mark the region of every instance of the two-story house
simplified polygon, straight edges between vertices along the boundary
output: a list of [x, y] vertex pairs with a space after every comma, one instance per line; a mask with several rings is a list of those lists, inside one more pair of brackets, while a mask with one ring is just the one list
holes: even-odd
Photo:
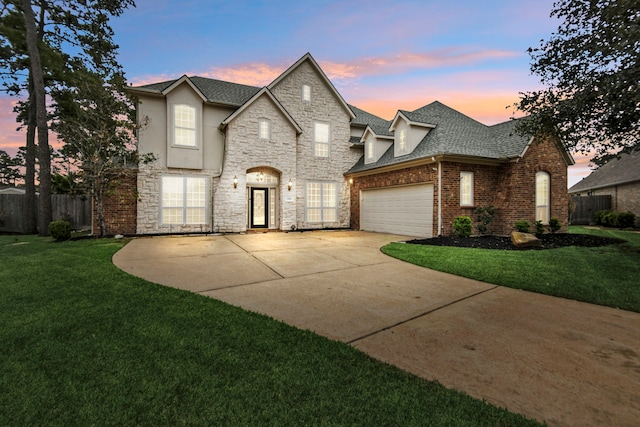
[[135, 182], [124, 182], [105, 209], [109, 233], [142, 234], [212, 232], [241, 232], [253, 229], [291, 230], [295, 229], [350, 228], [424, 237], [450, 233], [456, 215], [473, 215], [473, 207], [492, 205], [499, 209], [494, 228], [495, 233], [508, 233], [516, 220], [545, 221], [557, 216], [565, 225], [568, 217], [567, 168], [573, 161], [561, 143], [553, 138], [527, 138], [514, 133], [514, 121], [488, 127], [436, 101], [413, 112], [399, 111], [391, 122], [347, 104], [310, 54], [306, 54], [267, 86], [263, 88], [198, 77], [190, 77], [129, 88], [137, 98], [137, 113], [141, 126], [137, 136], [140, 153], [153, 153], [157, 161], [140, 167]]

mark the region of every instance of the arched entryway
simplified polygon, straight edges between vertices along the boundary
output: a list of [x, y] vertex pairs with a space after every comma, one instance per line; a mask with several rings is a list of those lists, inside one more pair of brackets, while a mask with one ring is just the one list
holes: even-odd
[[246, 180], [247, 190], [247, 228], [252, 229], [279, 229], [279, 194], [280, 172], [272, 168], [266, 167], [259, 167], [247, 170]]

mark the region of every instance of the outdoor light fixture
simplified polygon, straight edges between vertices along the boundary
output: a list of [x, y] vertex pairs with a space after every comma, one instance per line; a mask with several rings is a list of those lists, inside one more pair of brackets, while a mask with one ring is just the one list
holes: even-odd
[[290, 179], [287, 185], [288, 191], [291, 191], [293, 184], [291, 180], [292, 179]]
[[354, 178], [349, 178], [349, 185], [353, 185], [354, 180], [352, 179]]
[[233, 181], [233, 185], [234, 189], [236, 189], [238, 184], [238, 179], [237, 175], [234, 175]]

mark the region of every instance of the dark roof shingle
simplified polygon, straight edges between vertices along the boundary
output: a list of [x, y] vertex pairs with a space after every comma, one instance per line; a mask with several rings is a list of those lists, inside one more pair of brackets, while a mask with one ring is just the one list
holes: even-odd
[[612, 159], [592, 172], [592, 173], [570, 188], [568, 193], [575, 193], [588, 190], [613, 186], [631, 182], [640, 181], [640, 149], [629, 153], [624, 153]]

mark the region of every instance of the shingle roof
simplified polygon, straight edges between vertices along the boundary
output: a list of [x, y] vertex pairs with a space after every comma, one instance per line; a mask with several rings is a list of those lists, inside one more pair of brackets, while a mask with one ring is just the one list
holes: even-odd
[[[225, 104], [233, 106], [241, 106], [259, 91], [260, 87], [251, 86], [196, 76], [188, 78], [198, 89], [204, 95], [208, 102]], [[179, 79], [139, 86], [132, 89], [142, 89], [160, 94]]]
[[416, 147], [412, 153], [394, 158], [393, 147], [389, 148], [376, 163], [364, 165], [364, 156], [359, 161], [348, 173], [359, 172], [428, 157], [444, 155], [466, 156], [497, 160], [512, 158], [521, 155], [530, 141], [530, 137], [524, 137], [517, 134], [514, 129], [516, 121], [511, 121], [492, 126], [485, 125], [437, 101], [411, 112], [407, 111], [400, 111], [411, 121], [435, 126]]
[[356, 125], [369, 126], [377, 135], [382, 136], [393, 136], [393, 133], [388, 130], [392, 121], [385, 120], [381, 118], [356, 107], [352, 105], [348, 105], [356, 116], [351, 123]]
[[569, 193], [574, 193], [582, 191], [613, 186], [631, 182], [640, 181], [640, 149], [629, 153], [621, 154], [600, 167], [569, 189]]

